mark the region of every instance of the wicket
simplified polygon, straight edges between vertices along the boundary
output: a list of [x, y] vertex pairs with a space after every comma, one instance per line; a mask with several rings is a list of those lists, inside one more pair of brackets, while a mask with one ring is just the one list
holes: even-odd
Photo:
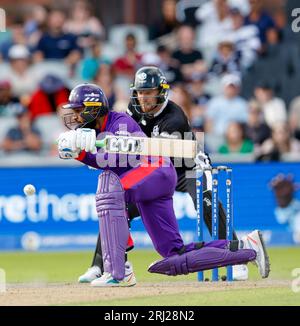
[[[212, 218], [212, 236], [213, 240], [218, 240], [219, 236], [219, 173], [224, 172], [226, 175], [226, 180], [225, 184], [226, 188], [226, 240], [232, 240], [233, 234], [233, 208], [232, 185], [232, 169], [226, 166], [218, 166], [210, 169], [203, 170], [199, 169], [196, 170], [196, 182], [197, 204], [197, 231], [198, 241], [203, 241], [204, 216], [203, 215], [203, 176], [206, 171], [210, 171], [212, 178], [212, 198], [211, 202]], [[218, 281], [219, 277], [218, 268], [212, 269], [212, 281]], [[227, 281], [233, 281], [232, 272], [232, 266], [227, 266]], [[204, 277], [203, 270], [198, 273], [198, 281], [203, 281]]]

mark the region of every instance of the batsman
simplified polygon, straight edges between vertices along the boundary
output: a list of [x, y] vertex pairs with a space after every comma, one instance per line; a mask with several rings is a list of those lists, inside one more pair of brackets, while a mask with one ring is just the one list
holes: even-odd
[[[194, 140], [195, 136], [191, 128], [188, 120], [182, 108], [178, 105], [169, 99], [170, 88], [165, 76], [160, 69], [154, 66], [144, 66], [137, 71], [131, 89], [131, 97], [127, 112], [138, 124], [143, 132], [149, 137]], [[178, 192], [188, 193], [193, 201], [196, 210], [197, 205], [195, 169], [195, 161], [192, 159], [184, 159], [178, 158], [171, 158], [177, 173], [177, 182], [175, 190]], [[206, 171], [203, 178], [204, 182], [203, 202], [204, 220], [209, 231], [212, 235], [212, 177], [209, 171], [211, 166], [210, 159], [206, 153], [199, 152], [197, 163]], [[99, 234], [91, 266], [78, 280], [81, 283], [89, 283], [100, 276], [103, 272], [103, 263], [101, 245], [101, 239]], [[218, 239], [226, 239], [226, 214], [221, 202], [219, 202], [219, 235]], [[247, 265], [235, 265], [233, 268], [233, 280], [248, 280], [248, 270]], [[128, 203], [128, 216], [130, 221], [136, 217], [141, 216], [136, 204]], [[233, 240], [238, 240], [235, 232], [233, 232]], [[132, 242], [128, 247], [129, 251], [133, 246]], [[130, 261], [126, 263], [130, 266]]]
[[128, 204], [135, 204], [140, 212], [142, 220], [156, 250], [163, 258], [149, 266], [149, 272], [171, 275], [179, 275], [230, 265], [245, 264], [251, 261], [255, 262], [262, 277], [267, 277], [269, 273], [269, 259], [260, 232], [256, 230], [240, 241], [217, 240], [219, 241], [184, 244], [179, 232], [178, 226], [173, 207], [173, 196], [177, 182], [177, 176], [175, 168], [168, 157], [134, 157], [124, 154], [107, 154], [101, 149], [97, 150], [95, 146], [96, 138], [104, 137], [107, 132], [117, 135], [124, 134], [124, 124], [127, 135], [131, 134], [145, 136], [136, 122], [128, 114], [114, 112], [109, 110], [107, 99], [102, 89], [92, 84], [81, 84], [73, 89], [69, 98], [69, 103], [64, 106], [63, 117], [66, 126], [71, 130], [60, 134], [58, 141], [58, 151], [61, 159], [76, 159], [94, 168], [105, 170], [99, 175], [96, 196], [96, 208], [99, 220], [99, 225], [103, 259], [104, 273], [92, 282], [91, 286], [132, 286], [136, 283], [134, 274], [130, 266], [125, 264], [125, 253], [130, 237], [128, 224], [127, 209]]

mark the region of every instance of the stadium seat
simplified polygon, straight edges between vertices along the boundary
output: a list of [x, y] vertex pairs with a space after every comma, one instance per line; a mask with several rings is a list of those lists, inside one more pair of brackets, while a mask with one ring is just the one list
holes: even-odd
[[102, 47], [102, 53], [104, 57], [106, 57], [111, 58], [109, 59], [113, 61], [115, 60], [119, 57], [123, 55], [122, 49], [119, 48], [121, 47], [114, 44], [108, 43], [110, 42], [105, 42]]
[[34, 72], [40, 77], [39, 80], [40, 80], [47, 75], [54, 75], [61, 78], [62, 80], [67, 81], [69, 77], [69, 69], [68, 67], [63, 61], [59, 60], [45, 60], [44, 62], [38, 63], [34, 65]]
[[157, 46], [155, 42], [150, 42], [149, 40], [149, 42], [142, 44], [137, 44], [137, 49], [138, 53], [142, 53], [140, 54], [147, 53], [155, 53], [156, 51]]
[[[207, 44], [203, 44], [202, 40], [204, 39], [204, 35], [205, 31], [201, 25], [199, 26], [197, 26], [195, 30], [195, 46], [202, 52], [204, 59], [208, 65], [210, 65], [212, 61], [217, 47], [213, 43], [209, 45]], [[212, 38], [213, 40], [213, 35]]]
[[8, 77], [9, 69], [9, 64], [5, 62], [1, 62], [0, 65], [0, 74], [1, 78], [0, 78], [1, 80], [5, 80], [8, 79], [9, 75]]
[[66, 130], [66, 128], [63, 124], [60, 117], [58, 115], [54, 114], [50, 114], [48, 115], [43, 115], [39, 117], [34, 121], [34, 125], [40, 132], [43, 144], [43, 149], [45, 152], [49, 151], [55, 142], [58, 137], [60, 133]]

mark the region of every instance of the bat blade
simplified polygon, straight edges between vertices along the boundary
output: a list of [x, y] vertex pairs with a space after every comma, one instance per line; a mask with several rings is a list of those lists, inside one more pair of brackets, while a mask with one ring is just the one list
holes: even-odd
[[102, 147], [106, 152], [111, 153], [115, 153], [134, 154], [138, 155], [159, 156], [177, 157], [188, 158], [194, 158], [196, 154], [197, 142], [193, 140], [188, 140], [165, 138], [150, 138], [142, 137], [120, 136], [110, 135], [103, 140], [95, 142], [97, 147]]

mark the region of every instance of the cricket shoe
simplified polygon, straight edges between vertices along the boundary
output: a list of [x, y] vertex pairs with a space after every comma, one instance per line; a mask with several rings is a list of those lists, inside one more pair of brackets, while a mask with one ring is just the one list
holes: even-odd
[[101, 269], [97, 266], [93, 266], [89, 268], [88, 269], [83, 275], [82, 275], [78, 278], [78, 282], [81, 283], [90, 283], [94, 280], [102, 276]]
[[236, 281], [244, 281], [248, 280], [248, 269], [247, 265], [234, 265], [233, 267], [232, 265], [232, 270], [233, 280]]
[[91, 282], [91, 286], [94, 287], [130, 287], [135, 285], [136, 283], [136, 279], [133, 270], [133, 268], [130, 262], [126, 262], [125, 265], [125, 276], [123, 280], [118, 280], [114, 279], [110, 273], [106, 272], [99, 278], [96, 279]]
[[243, 237], [242, 239], [244, 243], [244, 245], [243, 249], [251, 249], [255, 250], [257, 255], [255, 260], [254, 262], [258, 268], [262, 278], [266, 278], [269, 276], [270, 270], [270, 263], [269, 258], [263, 238], [261, 232], [257, 230], [256, 230]]

